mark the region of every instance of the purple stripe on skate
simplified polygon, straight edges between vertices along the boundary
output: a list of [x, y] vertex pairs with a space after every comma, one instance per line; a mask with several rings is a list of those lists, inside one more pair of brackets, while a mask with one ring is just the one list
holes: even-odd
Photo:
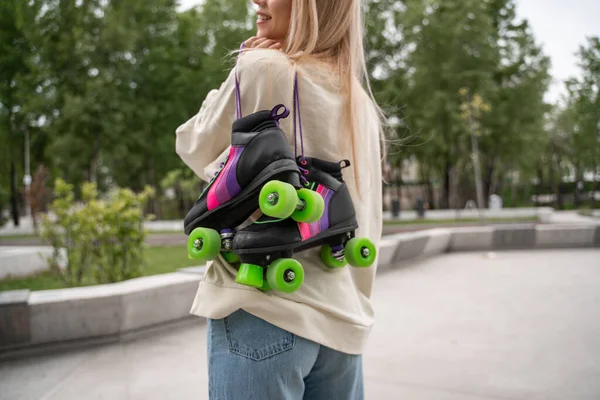
[[316, 190], [323, 198], [325, 206], [323, 214], [321, 218], [317, 221], [309, 224], [309, 228], [311, 236], [312, 237], [326, 229], [329, 228], [329, 204], [334, 191], [322, 185], [318, 185], [317, 190]]
[[223, 175], [216, 184], [215, 193], [217, 199], [220, 204], [223, 204], [238, 194], [241, 190], [236, 178], [236, 169], [243, 147], [239, 147], [233, 146], [228, 162], [221, 174]]
[[332, 196], [334, 192], [330, 189], [325, 189], [327, 190], [322, 193], [324, 200], [325, 206], [323, 214], [320, 220], [318, 221], [320, 225], [320, 231], [323, 231], [329, 228], [329, 209]]
[[244, 149], [244, 146], [234, 146], [236, 150], [235, 158], [232, 163], [227, 175], [226, 180], [226, 184], [228, 192], [231, 198], [237, 196], [241, 191], [240, 185], [237, 180], [237, 176], [236, 172], [237, 170], [237, 166], [240, 157]]

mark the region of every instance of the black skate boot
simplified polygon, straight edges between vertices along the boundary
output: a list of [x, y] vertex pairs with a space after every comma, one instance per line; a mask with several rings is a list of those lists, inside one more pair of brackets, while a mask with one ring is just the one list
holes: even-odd
[[278, 120], [289, 116], [289, 110], [281, 104], [270, 111], [261, 111], [237, 120], [233, 123], [230, 154], [184, 219], [184, 230], [188, 236], [188, 254], [190, 258], [206, 261], [216, 258], [221, 250], [229, 262], [234, 262], [236, 257], [231, 252], [233, 229], [242, 223], [260, 207], [263, 214], [278, 218], [292, 218], [298, 221], [315, 221], [321, 216], [324, 205], [321, 197], [301, 186], [300, 179], [300, 172], [290, 147], [283, 132], [279, 127]]
[[334, 268], [344, 267], [347, 262], [354, 267], [369, 267], [374, 263], [376, 256], [376, 247], [368, 238], [355, 238], [355, 231], [358, 227], [351, 197], [348, 189], [342, 178], [342, 169], [350, 165], [347, 160], [337, 163], [329, 162], [314, 158], [299, 158], [298, 162], [305, 178], [304, 186], [320, 194], [325, 203], [325, 211], [318, 221], [311, 223], [297, 222], [291, 219], [280, 219], [264, 216], [251, 225], [238, 231], [233, 241], [233, 252], [241, 258], [241, 263], [236, 279], [238, 283], [256, 287], [265, 290], [274, 289], [284, 292], [295, 292], [301, 285], [304, 278], [304, 271], [299, 262], [291, 258], [292, 254], [321, 245], [321, 259], [327, 267]]

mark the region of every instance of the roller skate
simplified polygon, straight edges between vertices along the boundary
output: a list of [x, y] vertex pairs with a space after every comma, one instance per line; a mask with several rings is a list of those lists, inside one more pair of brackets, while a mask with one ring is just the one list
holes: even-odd
[[301, 186], [299, 169], [283, 132], [279, 127], [279, 119], [289, 116], [289, 110], [282, 104], [269, 111], [261, 111], [236, 120], [233, 124], [230, 153], [184, 219], [184, 231], [188, 236], [188, 257], [204, 262], [216, 259], [220, 251], [228, 262], [235, 263], [238, 257], [231, 252], [235, 226], [239, 226], [259, 208], [264, 215], [276, 218], [291, 218], [296, 221], [311, 222], [319, 219], [324, 209], [324, 201], [318, 194]]
[[302, 284], [304, 277], [304, 270], [298, 261], [291, 258], [292, 254], [321, 245], [320, 258], [327, 268], [343, 268], [347, 263], [354, 267], [369, 267], [374, 263], [376, 256], [376, 248], [373, 242], [366, 238], [355, 238], [355, 231], [358, 227], [352, 200], [347, 186], [342, 177], [342, 169], [350, 165], [349, 161], [345, 160], [339, 163], [333, 163], [314, 158], [299, 157], [298, 161], [302, 173], [304, 187], [319, 194], [324, 199], [325, 209], [320, 219], [312, 223], [300, 222], [287, 218], [274, 218], [270, 216], [263, 216], [254, 223], [238, 231], [233, 241], [233, 252], [242, 259], [236, 278], [238, 283], [255, 287], [264, 290], [272, 289], [289, 293], [296, 291]]

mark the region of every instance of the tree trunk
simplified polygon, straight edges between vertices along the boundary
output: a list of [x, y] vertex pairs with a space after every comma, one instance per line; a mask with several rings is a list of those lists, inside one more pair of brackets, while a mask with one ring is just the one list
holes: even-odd
[[426, 181], [427, 183], [427, 193], [428, 201], [430, 205], [430, 209], [432, 210], [436, 208], [434, 194], [433, 185], [430, 177], [428, 176]]
[[564, 209], [564, 206], [562, 198], [560, 185], [561, 183], [561, 178], [560, 165], [561, 161], [559, 156], [556, 159], [556, 171], [557, 173], [555, 182], [555, 187], [556, 201], [557, 209], [561, 210]]
[[9, 138], [8, 143], [10, 158], [10, 192], [11, 214], [13, 221], [14, 226], [18, 227], [20, 223], [19, 218], [18, 200], [17, 183], [16, 171], [14, 153], [12, 148], [13, 146], [13, 138], [14, 134], [13, 125], [13, 119], [14, 115], [11, 110], [12, 110], [11, 103], [7, 105], [9, 111], [8, 120], [7, 118], [8, 136]]
[[579, 208], [581, 203], [580, 194], [578, 187], [579, 182], [584, 180], [580, 176], [580, 169], [579, 164], [575, 164], [575, 178], [574, 193], [573, 191], [574, 197], [574, 202], [575, 208]]
[[593, 188], [592, 193], [592, 208], [595, 209], [597, 208], [596, 193], [600, 191], [600, 180], [596, 180], [597, 171], [599, 170], [597, 166], [596, 168], [594, 168], [593, 180], [595, 181], [595, 185], [592, 185]]
[[[158, 187], [156, 180], [156, 174], [154, 161], [152, 157], [148, 161], [148, 169], [150, 185], [154, 188]], [[162, 215], [159, 204], [157, 200], [157, 196], [149, 198], [149, 203], [150, 209], [152, 214], [156, 216], [157, 219], [161, 219]]]
[[495, 158], [492, 159], [486, 171], [486, 175], [483, 182], [484, 188], [484, 197], [483, 201], [484, 205], [484, 209], [489, 207], [489, 198], [492, 193], [493, 182], [494, 174], [496, 170], [495, 165]]
[[539, 206], [539, 196], [543, 190], [544, 186], [544, 175], [543, 166], [539, 165], [537, 169], [538, 181], [537, 189], [534, 192], [535, 199], [534, 204], [535, 208]]
[[444, 167], [443, 180], [443, 195], [441, 203], [441, 209], [450, 209], [450, 191], [451, 171], [451, 167], [450, 163], [447, 159]]

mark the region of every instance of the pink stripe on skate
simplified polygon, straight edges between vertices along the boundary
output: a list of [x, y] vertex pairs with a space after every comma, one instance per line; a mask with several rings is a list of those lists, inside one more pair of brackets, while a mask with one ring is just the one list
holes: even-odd
[[302, 240], [305, 240], [311, 237], [312, 236], [310, 230], [309, 224], [300, 222], [299, 221], [298, 225]]
[[207, 196], [207, 204], [208, 210], [211, 210], [218, 207], [220, 204], [218, 201], [216, 196], [215, 193], [209, 192]]
[[227, 163], [214, 182], [207, 195], [207, 206], [209, 211], [225, 203], [238, 194], [241, 190], [236, 178], [235, 171], [239, 157], [244, 147], [231, 146], [230, 152]]

